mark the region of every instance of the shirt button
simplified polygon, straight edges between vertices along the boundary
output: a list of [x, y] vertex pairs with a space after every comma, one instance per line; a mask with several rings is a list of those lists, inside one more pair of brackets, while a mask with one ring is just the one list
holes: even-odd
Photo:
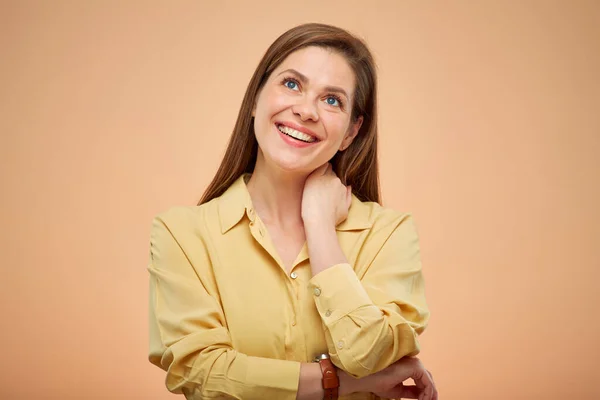
[[290, 276], [292, 279], [296, 279], [298, 276], [296, 272], [295, 271], [291, 273]]
[[319, 295], [320, 297], [321, 292], [320, 287], [319, 289], [318, 287], [314, 289], [314, 295], [318, 297]]
[[325, 313], [326, 318], [327, 317], [330, 317], [332, 313], [332, 312], [331, 310], [327, 310]]
[[296, 322], [294, 319], [291, 324], [292, 326], [296, 326]]
[[337, 345], [338, 349], [343, 349], [344, 345], [344, 342], [340, 340], [341, 341], [338, 341]]

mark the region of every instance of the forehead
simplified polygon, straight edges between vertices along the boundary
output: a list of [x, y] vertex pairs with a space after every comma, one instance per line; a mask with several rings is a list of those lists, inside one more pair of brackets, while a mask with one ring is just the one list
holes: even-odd
[[326, 86], [337, 86], [345, 89], [347, 93], [351, 94], [355, 83], [355, 78], [354, 73], [350, 66], [344, 57], [334, 50], [315, 46], [310, 46], [291, 53], [275, 70], [273, 75], [277, 75], [282, 71], [289, 69], [293, 69], [306, 76], [309, 80], [309, 85]]

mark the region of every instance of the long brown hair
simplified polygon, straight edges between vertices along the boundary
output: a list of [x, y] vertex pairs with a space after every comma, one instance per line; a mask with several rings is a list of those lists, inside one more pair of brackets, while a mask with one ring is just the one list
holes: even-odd
[[316, 46], [331, 49], [343, 55], [355, 73], [356, 83], [351, 118], [354, 122], [359, 116], [363, 116], [363, 122], [357, 135], [348, 148], [343, 151], [338, 151], [330, 161], [334, 170], [344, 185], [352, 185], [352, 192], [362, 201], [371, 201], [380, 203], [380, 196], [377, 151], [377, 87], [375, 65], [372, 55], [364, 42], [343, 29], [325, 24], [310, 23], [295, 27], [282, 34], [269, 48], [261, 60], [248, 85], [228, 147], [217, 173], [203, 195], [198, 205], [205, 203], [223, 194], [232, 183], [244, 173], [253, 171], [256, 163], [258, 145], [254, 131], [252, 112], [258, 93], [269, 77], [273, 70], [277, 68], [286, 57], [295, 51], [308, 46]]

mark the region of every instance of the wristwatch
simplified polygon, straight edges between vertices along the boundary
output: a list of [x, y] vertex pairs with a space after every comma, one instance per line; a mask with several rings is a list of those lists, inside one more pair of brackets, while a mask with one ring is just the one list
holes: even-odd
[[324, 353], [319, 355], [315, 357], [314, 362], [318, 362], [320, 365], [322, 373], [322, 386], [324, 390], [324, 400], [338, 400], [339, 380], [336, 369], [332, 362], [331, 362], [329, 354]]

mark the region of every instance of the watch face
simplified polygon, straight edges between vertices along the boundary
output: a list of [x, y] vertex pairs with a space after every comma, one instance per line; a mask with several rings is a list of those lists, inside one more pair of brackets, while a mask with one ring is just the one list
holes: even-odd
[[315, 357], [314, 362], [318, 362], [323, 359], [328, 359], [330, 358], [329, 354], [325, 353], [321, 354], [320, 354]]

